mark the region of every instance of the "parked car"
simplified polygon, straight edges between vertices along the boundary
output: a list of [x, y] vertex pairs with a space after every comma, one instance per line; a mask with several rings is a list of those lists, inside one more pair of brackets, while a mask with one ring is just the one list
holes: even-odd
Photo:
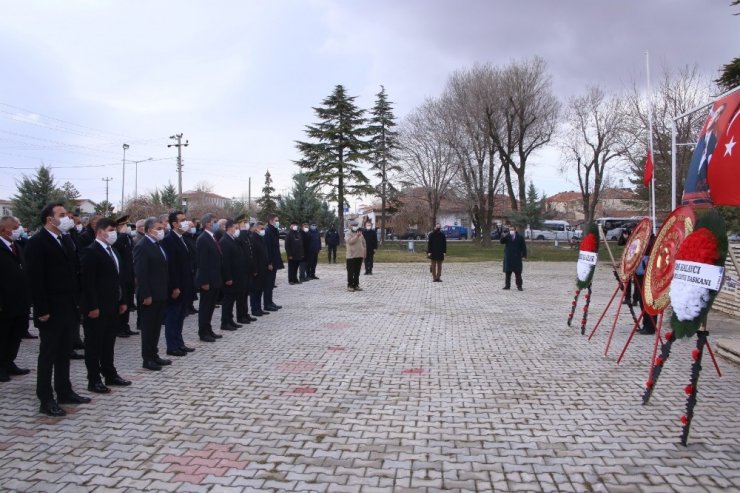
[[441, 229], [447, 239], [468, 239], [468, 232], [467, 228], [460, 226], [445, 226]]
[[422, 233], [415, 229], [408, 229], [403, 233], [398, 235], [396, 239], [403, 240], [417, 240], [424, 239], [426, 235]]
[[731, 241], [740, 241], [740, 232], [736, 232], [728, 235], [728, 240]]
[[545, 220], [539, 228], [529, 229], [525, 230], [525, 237], [530, 239], [541, 240], [569, 240], [573, 235], [573, 231], [566, 220]]

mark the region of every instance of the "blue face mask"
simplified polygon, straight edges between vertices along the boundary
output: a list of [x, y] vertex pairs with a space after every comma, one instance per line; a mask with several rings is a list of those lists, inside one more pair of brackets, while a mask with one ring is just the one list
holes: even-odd
[[213, 223], [211, 229], [212, 232], [214, 233], [220, 230], [218, 223]]
[[191, 227], [189, 231], [190, 231], [191, 234], [195, 235], [196, 233], [196, 227]]

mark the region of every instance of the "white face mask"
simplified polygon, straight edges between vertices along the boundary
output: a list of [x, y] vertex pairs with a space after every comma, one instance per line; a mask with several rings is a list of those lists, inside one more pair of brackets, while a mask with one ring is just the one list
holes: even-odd
[[237, 229], [237, 230], [234, 231], [233, 236], [235, 238], [239, 237], [241, 231]]
[[129, 231], [129, 233], [128, 233], [130, 236], [135, 237], [137, 235], [137, 231]]
[[358, 229], [358, 227], [356, 226], [352, 226], [351, 230], [354, 232], [356, 232]]
[[247, 231], [249, 229], [247, 225], [245, 224], [243, 225], [241, 225], [240, 228], [241, 231]]
[[298, 230], [298, 226], [297, 225], [293, 225], [292, 227], [291, 225], [291, 230], [296, 231]]
[[64, 233], [66, 233], [75, 226], [74, 221], [70, 218], [66, 216], [63, 216], [59, 221], [59, 223], [57, 227]]
[[188, 221], [181, 221], [179, 225], [181, 231], [188, 231], [190, 228], [190, 222]]
[[309, 228], [305, 227], [301, 229], [304, 231], [302, 232], [308, 232], [309, 230]]
[[274, 223], [274, 227], [278, 229], [280, 228], [280, 223], [279, 221], [275, 221]]
[[83, 225], [81, 224], [77, 224], [75, 227], [75, 228], [78, 232], [82, 232], [83, 230]]
[[107, 232], [106, 242], [110, 245], [112, 245], [116, 242], [118, 234], [116, 231], [111, 231]]
[[129, 235], [131, 234], [131, 230], [130, 226], [125, 226], [127, 227], [121, 228], [121, 229], [118, 233], [122, 235]]
[[157, 241], [162, 241], [164, 238], [165, 234], [164, 230], [159, 230], [155, 231], [155, 237]]
[[21, 225], [19, 227], [11, 232], [11, 237], [12, 241], [16, 241], [19, 240], [24, 232], [24, 230]]
[[265, 230], [260, 230], [259, 232], [258, 230], [258, 235], [261, 236], [265, 237]]
[[372, 229], [372, 224], [367, 224], [366, 227], [366, 229]]
[[195, 227], [191, 227], [190, 229], [190, 233], [193, 235], [197, 234], [196, 233], [196, 229]]

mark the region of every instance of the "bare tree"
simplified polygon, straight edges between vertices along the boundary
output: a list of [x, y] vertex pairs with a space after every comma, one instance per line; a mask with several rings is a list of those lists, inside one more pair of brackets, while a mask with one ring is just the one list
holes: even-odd
[[489, 64], [454, 73], [448, 81], [443, 100], [445, 135], [456, 156], [459, 166], [458, 174], [459, 180], [464, 187], [466, 200], [477, 232], [484, 246], [491, 243], [490, 233], [493, 225], [493, 216], [495, 193], [503, 168], [495, 158], [496, 148], [492, 136], [495, 132], [490, 129], [498, 124], [494, 117], [500, 81], [499, 75]]
[[[671, 124], [673, 118], [710, 101], [712, 90], [712, 82], [701, 74], [696, 66], [685, 66], [678, 69], [663, 68], [657, 87], [649, 98], [644, 92], [642, 83], [635, 82], [626, 97], [626, 110], [624, 122], [626, 139], [623, 146], [623, 151], [630, 165], [631, 179], [641, 197], [647, 200], [648, 190], [642, 182], [647, 151], [648, 133], [648, 108], [651, 108], [653, 116], [653, 156], [656, 187], [656, 207], [660, 210], [669, 211], [671, 204]], [[706, 112], [697, 112], [677, 122], [677, 140], [678, 144], [695, 143], [706, 118]], [[691, 146], [679, 145], [676, 152], [677, 164], [677, 200], [679, 204], [693, 150]]]
[[[549, 143], [556, 128], [560, 104], [552, 90], [551, 78], [547, 72], [546, 62], [540, 56], [527, 60], [513, 62], [501, 72], [501, 90], [497, 92], [496, 114], [491, 117], [498, 123], [490, 127], [493, 139], [504, 167], [504, 177], [513, 210], [518, 210], [518, 204], [526, 204], [526, 183], [525, 176], [527, 161], [531, 153]], [[514, 177], [518, 183], [518, 190], [514, 189]]]
[[562, 166], [563, 172], [575, 168], [582, 198], [582, 208], [586, 223], [593, 220], [600, 195], [606, 183], [608, 168], [617, 163], [615, 159], [619, 158], [623, 140], [622, 134], [623, 104], [619, 97], [615, 95], [607, 96], [601, 87], [595, 86], [587, 89], [584, 95], [571, 98], [568, 102], [564, 128], [559, 142], [564, 158]]
[[399, 132], [399, 160], [402, 164], [401, 178], [403, 183], [408, 187], [421, 187], [425, 194], [425, 199], [428, 204], [431, 224], [435, 224], [441, 201], [447, 191], [457, 171], [457, 164], [454, 152], [445, 138], [441, 104], [436, 100], [429, 99], [405, 118]]

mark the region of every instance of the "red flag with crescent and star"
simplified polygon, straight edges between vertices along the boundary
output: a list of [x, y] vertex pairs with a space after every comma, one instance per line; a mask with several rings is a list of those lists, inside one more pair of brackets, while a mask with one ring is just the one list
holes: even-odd
[[721, 112], [717, 117], [715, 132], [717, 139], [715, 148], [707, 167], [707, 179], [711, 200], [714, 205], [727, 205], [736, 206], [740, 205], [740, 145], [737, 144], [740, 140], [740, 90], [738, 90], [716, 102], [713, 106], [712, 110]]

